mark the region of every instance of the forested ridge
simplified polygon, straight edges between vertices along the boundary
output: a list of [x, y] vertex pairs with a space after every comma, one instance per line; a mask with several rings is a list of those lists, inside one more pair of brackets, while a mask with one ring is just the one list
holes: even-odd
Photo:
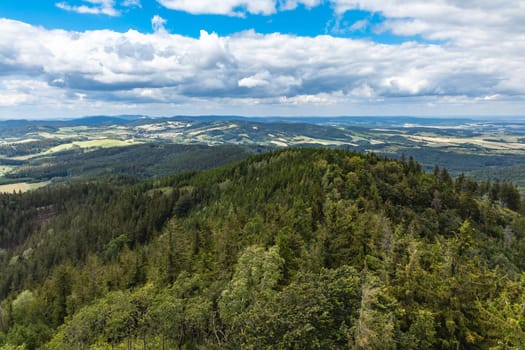
[[78, 182], [22, 194], [0, 195], [0, 308], [0, 349], [403, 349], [520, 349], [525, 342], [525, 220], [520, 193], [510, 183], [479, 183], [462, 176], [453, 179], [444, 168], [426, 174], [414, 159], [391, 160], [374, 155], [323, 149], [290, 149], [261, 154], [215, 170], [191, 172], [144, 182], [120, 176]]
[[[72, 148], [50, 154], [44, 153], [54, 146], [70, 142], [70, 140], [46, 140], [12, 144], [0, 145], [0, 165], [16, 165], [16, 168], [0, 176], [0, 183], [15, 183], [23, 180], [33, 182], [50, 181], [57, 182], [111, 175], [122, 175], [131, 176], [142, 179], [155, 178], [190, 170], [205, 170], [224, 165], [243, 159], [254, 154], [262, 152], [268, 148], [260, 146], [217, 145], [209, 146], [202, 144], [181, 145], [161, 142], [130, 145], [123, 147], [119, 147], [84, 149], [73, 145]], [[16, 157], [33, 155], [33, 159], [21, 160]], [[16, 158], [5, 158], [1, 156], [8, 156]]]

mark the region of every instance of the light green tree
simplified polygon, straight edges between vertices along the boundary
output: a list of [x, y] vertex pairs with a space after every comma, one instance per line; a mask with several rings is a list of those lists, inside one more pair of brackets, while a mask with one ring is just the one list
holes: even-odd
[[275, 289], [282, 275], [282, 271], [284, 260], [280, 257], [278, 246], [271, 247], [267, 250], [259, 246], [250, 246], [243, 252], [238, 261], [232, 278], [225, 289], [222, 292], [218, 304], [221, 319], [229, 326], [233, 334], [238, 334], [242, 336], [247, 321], [243, 314], [250, 309], [254, 304], [268, 299], [275, 291]]

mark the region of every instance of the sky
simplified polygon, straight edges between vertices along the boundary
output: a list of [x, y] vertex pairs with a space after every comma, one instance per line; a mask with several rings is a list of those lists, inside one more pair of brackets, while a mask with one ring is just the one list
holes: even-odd
[[0, 0], [0, 119], [17, 118], [60, 118], [93, 115], [130, 115], [168, 116], [179, 115], [316, 116], [453, 116], [523, 118], [525, 114], [525, 0], [144, 0]]

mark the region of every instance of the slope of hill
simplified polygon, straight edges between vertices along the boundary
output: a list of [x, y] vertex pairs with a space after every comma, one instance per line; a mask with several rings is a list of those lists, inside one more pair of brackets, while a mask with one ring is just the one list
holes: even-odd
[[100, 142], [91, 150], [87, 150], [80, 147], [73, 147], [29, 160], [22, 166], [4, 175], [3, 183], [17, 182], [26, 178], [37, 182], [54, 180], [55, 183], [61, 181], [95, 177], [105, 175], [123, 175], [136, 177], [141, 179], [162, 177], [179, 172], [195, 170], [204, 170], [234, 162], [263, 151], [268, 148], [255, 146], [228, 145], [208, 146], [203, 144], [187, 145], [155, 142], [155, 143], [112, 145], [108, 147], [100, 147]]
[[0, 216], [2, 230], [0, 238], [0, 292], [4, 300], [0, 305], [0, 344], [24, 345], [29, 349], [185, 348], [382, 349], [496, 349], [517, 348], [525, 342], [523, 305], [525, 257], [525, 224], [519, 192], [510, 185], [478, 183], [460, 176], [454, 181], [443, 168], [426, 174], [414, 160], [396, 161], [352, 152], [321, 149], [290, 149], [258, 155], [237, 163], [206, 172], [188, 173], [148, 182], [130, 183], [125, 177], [44, 189], [24, 194], [0, 196]]

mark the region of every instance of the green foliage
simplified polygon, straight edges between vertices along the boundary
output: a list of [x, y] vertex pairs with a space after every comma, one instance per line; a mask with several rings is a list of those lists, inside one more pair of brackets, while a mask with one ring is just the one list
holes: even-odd
[[46, 139], [44, 140], [32, 141], [1, 145], [0, 148], [0, 155], [8, 157], [24, 156], [28, 155], [37, 154], [59, 145], [70, 141], [58, 139]]
[[393, 305], [394, 301], [388, 294], [387, 288], [383, 284], [377, 277], [367, 274], [361, 288], [361, 295], [359, 307], [358, 316], [353, 328], [354, 336], [351, 342], [352, 347], [356, 349], [395, 349], [395, 344], [394, 332], [395, 322], [393, 311]]
[[[74, 148], [69, 150], [41, 156], [28, 160], [14, 170], [5, 175], [6, 179], [12, 180], [28, 178], [36, 182], [51, 180], [55, 181], [88, 178], [107, 175], [123, 175], [141, 178], [151, 178], [170, 175], [174, 173], [192, 170], [204, 170], [223, 165], [240, 160], [258, 152], [256, 147], [228, 145], [211, 147], [204, 145], [182, 145], [157, 142], [153, 143], [89, 150]], [[0, 154], [15, 155], [38, 154], [39, 150], [44, 151], [46, 146], [51, 149], [52, 141], [37, 141], [36, 143], [20, 144], [13, 146], [0, 147]]]
[[279, 250], [277, 246], [270, 247], [267, 252], [263, 247], [252, 246], [247, 248], [240, 256], [232, 278], [225, 289], [222, 292], [218, 304], [221, 319], [232, 328], [232, 333], [244, 333], [246, 318], [246, 313], [250, 312], [250, 307], [264, 301], [269, 298], [275, 291], [274, 289], [281, 278], [283, 261], [279, 254]]
[[519, 194], [513, 186], [500, 183], [477, 183], [465, 177], [452, 178], [446, 170], [437, 168], [433, 174], [425, 173], [414, 159], [395, 161], [373, 155], [322, 149], [293, 149], [263, 154], [212, 171], [188, 173], [142, 183], [119, 179], [79, 183], [22, 194], [0, 196], [0, 246], [4, 249], [0, 257], [0, 290], [5, 299], [0, 305], [0, 345], [55, 349], [106, 349], [110, 348], [207, 349], [498, 349], [519, 348], [525, 341], [524, 313], [525, 225]]
[[295, 280], [279, 292], [272, 294], [269, 299], [264, 300], [255, 304], [253, 309], [238, 317], [245, 319], [245, 327], [242, 331], [241, 347], [246, 348], [316, 349], [345, 348], [352, 336], [351, 329], [358, 316], [358, 306], [360, 302], [360, 280], [358, 274], [352, 267], [343, 266], [337, 269], [331, 270], [324, 269], [319, 273], [300, 273]]
[[24, 290], [12, 301], [11, 306], [12, 327], [8, 330], [7, 339], [8, 343], [23, 346], [30, 350], [35, 349], [41, 344], [47, 340], [50, 334], [50, 330], [45, 323], [46, 317], [44, 310], [44, 305], [34, 296], [32, 292], [28, 290]]
[[408, 330], [400, 339], [400, 344], [401, 348], [409, 350], [429, 350], [436, 346], [437, 341], [436, 338], [436, 326], [434, 317], [431, 311], [422, 309], [417, 311], [417, 313]]

